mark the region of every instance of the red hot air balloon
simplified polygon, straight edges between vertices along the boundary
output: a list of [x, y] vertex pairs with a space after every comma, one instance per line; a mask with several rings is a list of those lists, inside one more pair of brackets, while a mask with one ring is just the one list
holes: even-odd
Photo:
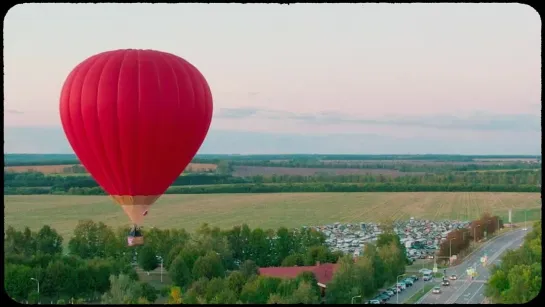
[[134, 225], [128, 245], [138, 245], [144, 242], [138, 229], [151, 206], [167, 189], [188, 165], [202, 144], [210, 126], [213, 110], [212, 95], [207, 82], [201, 73], [192, 64], [173, 54], [152, 50], [141, 50], [128, 49], [103, 52], [90, 57], [75, 67], [68, 76], [63, 86], [60, 99], [60, 113], [63, 129], [71, 146], [83, 165], [99, 184], [123, 209]]

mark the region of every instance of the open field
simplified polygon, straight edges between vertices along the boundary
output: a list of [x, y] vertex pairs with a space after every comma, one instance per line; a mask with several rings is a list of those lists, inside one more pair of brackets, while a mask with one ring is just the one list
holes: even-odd
[[312, 176], [317, 174], [342, 175], [347, 175], [356, 174], [361, 175], [366, 174], [377, 175], [381, 174], [387, 176], [391, 176], [396, 177], [408, 175], [422, 175], [425, 173], [411, 172], [402, 172], [391, 169], [370, 169], [348, 168], [303, 168], [281, 167], [250, 166], [249, 166], [234, 166], [233, 176], [238, 176], [240, 177], [262, 175], [260, 176], [285, 175], [291, 175]]
[[429, 165], [431, 166], [436, 165], [468, 165], [472, 164], [479, 165], [487, 165], [510, 164], [524, 162], [531, 163], [529, 162], [537, 163], [536, 159], [476, 159], [472, 161], [445, 161], [423, 160], [355, 160], [351, 161], [345, 160], [319, 160], [325, 164], [349, 164], [354, 165], [377, 164], [383, 164], [385, 165], [400, 164]]
[[[378, 193], [289, 193], [267, 194], [215, 194], [193, 195], [165, 195], [159, 199], [146, 218], [144, 227], [183, 228], [192, 231], [205, 222], [218, 227], [225, 228], [246, 223], [251, 227], [276, 228], [281, 226], [294, 227], [305, 225], [320, 225], [337, 222], [362, 222], [379, 221], [385, 218], [404, 219], [411, 217], [429, 219], [475, 219], [485, 210], [506, 218], [508, 209], [513, 208], [514, 222], [524, 221], [524, 211], [520, 209], [534, 208], [527, 213], [528, 220], [541, 218], [541, 197], [539, 193], [476, 193], [462, 192]], [[25, 226], [36, 229], [48, 223], [68, 239], [79, 219], [93, 219], [115, 227], [128, 225], [129, 221], [121, 209], [106, 196], [65, 196], [45, 195], [43, 196], [4, 196], [5, 208], [5, 225], [11, 225], [20, 229]]]
[[[34, 171], [41, 172], [45, 174], [66, 174], [63, 172], [65, 168], [73, 166], [73, 164], [65, 164], [63, 165], [47, 165], [25, 166], [10, 166], [4, 167], [5, 171], [17, 172], [21, 172]], [[186, 169], [195, 172], [213, 170], [217, 168], [217, 164], [190, 163]], [[83, 175], [87, 173], [79, 173]], [[74, 175], [73, 173], [69, 175]]]

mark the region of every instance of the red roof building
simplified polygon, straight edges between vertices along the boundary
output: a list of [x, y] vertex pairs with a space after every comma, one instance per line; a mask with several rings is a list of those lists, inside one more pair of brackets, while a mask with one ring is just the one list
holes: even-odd
[[338, 268], [338, 264], [333, 264], [329, 263], [323, 264], [318, 263], [314, 266], [306, 266], [284, 267], [273, 267], [259, 268], [259, 274], [265, 276], [280, 278], [294, 278], [298, 275], [303, 272], [310, 272], [314, 273], [318, 285], [322, 290], [322, 294], [323, 294], [327, 284], [332, 280], [334, 274]]

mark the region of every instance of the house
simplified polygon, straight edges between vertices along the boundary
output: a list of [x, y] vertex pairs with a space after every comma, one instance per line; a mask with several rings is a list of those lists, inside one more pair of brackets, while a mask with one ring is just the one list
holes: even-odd
[[273, 267], [259, 268], [259, 274], [265, 276], [280, 278], [294, 278], [298, 275], [303, 272], [312, 272], [317, 280], [317, 285], [320, 287], [322, 296], [324, 296], [327, 285], [332, 279], [334, 274], [338, 268], [338, 264], [333, 264], [329, 263], [321, 264], [319, 262], [314, 266], [306, 266], [284, 267]]

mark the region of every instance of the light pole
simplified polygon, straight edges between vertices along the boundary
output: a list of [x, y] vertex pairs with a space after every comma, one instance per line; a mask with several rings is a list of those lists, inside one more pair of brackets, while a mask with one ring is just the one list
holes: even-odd
[[451, 260], [450, 260], [452, 257], [452, 240], [454, 240], [457, 238], [453, 238], [449, 240], [449, 265], [450, 263]]
[[353, 296], [351, 300], [351, 303], [354, 304], [354, 299], [357, 298], [361, 298], [361, 295], [356, 295], [358, 296]]
[[479, 226], [480, 228], [480, 225], [476, 225], [474, 229], [474, 241], [476, 244], [477, 239], [476, 241], [476, 231]]
[[37, 285], [37, 293], [39, 297], [40, 289], [40, 284], [38, 279], [34, 278], [29, 278], [32, 280], [36, 281]]
[[[396, 279], [396, 287], [398, 287], [399, 279], [399, 277], [402, 277], [406, 275], [404, 274], [400, 274], [402, 275], [398, 275]], [[399, 304], [399, 293], [400, 292], [396, 291], [396, 304]]]
[[527, 210], [526, 209], [524, 210], [525, 216], [525, 224], [524, 228], [526, 229], [524, 229], [526, 232], [527, 228]]

